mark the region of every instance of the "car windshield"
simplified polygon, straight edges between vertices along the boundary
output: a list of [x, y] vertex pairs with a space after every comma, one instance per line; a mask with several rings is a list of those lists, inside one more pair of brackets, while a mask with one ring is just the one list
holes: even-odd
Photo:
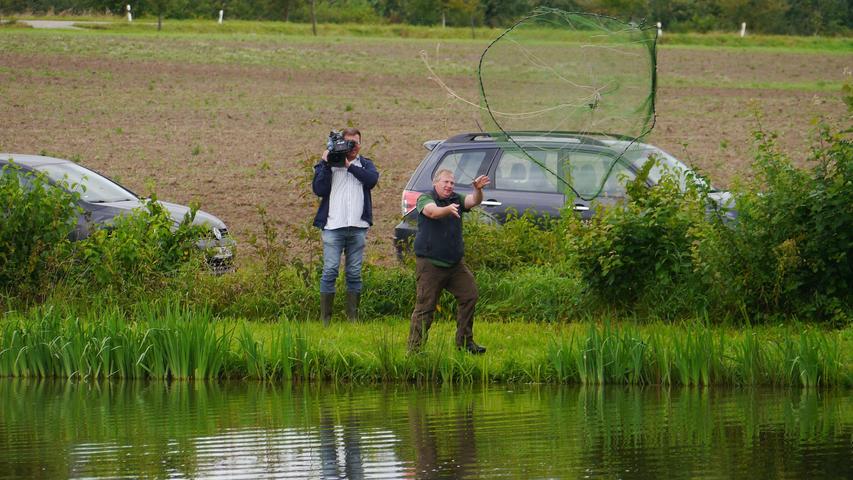
[[133, 193], [125, 189], [108, 179], [92, 171], [73, 163], [46, 164], [35, 168], [47, 175], [50, 180], [56, 183], [62, 183], [64, 187], [71, 191], [79, 193], [82, 200], [92, 203], [105, 203], [138, 199]]

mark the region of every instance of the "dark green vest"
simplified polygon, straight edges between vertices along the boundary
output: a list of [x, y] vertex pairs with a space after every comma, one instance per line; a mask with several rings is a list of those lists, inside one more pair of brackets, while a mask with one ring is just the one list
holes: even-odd
[[[462, 219], [451, 215], [438, 219], [432, 219], [420, 212], [418, 216], [418, 229], [414, 244], [415, 256], [438, 260], [452, 264], [456, 264], [463, 258], [464, 246], [462, 234]], [[430, 196], [438, 207], [444, 207], [454, 203], [458, 204], [460, 215], [464, 207], [462, 196], [456, 193], [445, 199], [440, 199], [434, 189], [432, 192], [423, 194]]]

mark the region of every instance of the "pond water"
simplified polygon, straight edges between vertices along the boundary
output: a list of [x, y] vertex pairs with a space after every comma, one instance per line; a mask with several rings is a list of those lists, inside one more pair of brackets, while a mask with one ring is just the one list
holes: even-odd
[[853, 478], [853, 395], [851, 391], [699, 389], [540, 386], [456, 387], [269, 385], [254, 383], [114, 383], [46, 382], [0, 379], [0, 478], [303, 478], [445, 478], [449, 479], [534, 478], [666, 479], [725, 478]]

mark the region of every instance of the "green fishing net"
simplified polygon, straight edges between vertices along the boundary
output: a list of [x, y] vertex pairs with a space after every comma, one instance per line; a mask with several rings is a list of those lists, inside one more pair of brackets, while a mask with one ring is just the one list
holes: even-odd
[[[609, 17], [584, 13], [571, 13], [549, 8], [539, 8], [505, 31], [486, 48], [480, 59], [478, 74], [485, 130], [508, 150], [512, 150], [538, 165], [582, 199], [591, 199], [599, 196], [622, 153], [632, 144], [650, 132], [654, 125], [656, 80], [656, 28], [628, 23]], [[572, 174], [577, 172], [571, 166], [573, 152], [580, 153], [589, 145], [602, 141], [616, 152], [593, 188], [576, 189]], [[554, 146], [532, 146], [526, 139], [543, 136], [555, 138]], [[559, 162], [544, 162], [543, 147], [551, 157], [557, 149]]]

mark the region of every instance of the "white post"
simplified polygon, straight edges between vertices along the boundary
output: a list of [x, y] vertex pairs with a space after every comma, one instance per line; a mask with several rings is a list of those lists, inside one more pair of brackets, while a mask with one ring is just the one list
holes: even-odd
[[131, 5], [127, 3], [126, 8], [127, 12], [127, 16], [128, 22], [132, 22]]
[[219, 18], [218, 23], [221, 24], [223, 23], [223, 20], [224, 10], [219, 10]]
[[658, 37], [662, 36], [663, 33], [662, 28], [662, 24], [661, 22], [657, 22], [657, 33]]
[[746, 33], [746, 22], [742, 22], [741, 27], [740, 33], [740, 37], [744, 37]]

